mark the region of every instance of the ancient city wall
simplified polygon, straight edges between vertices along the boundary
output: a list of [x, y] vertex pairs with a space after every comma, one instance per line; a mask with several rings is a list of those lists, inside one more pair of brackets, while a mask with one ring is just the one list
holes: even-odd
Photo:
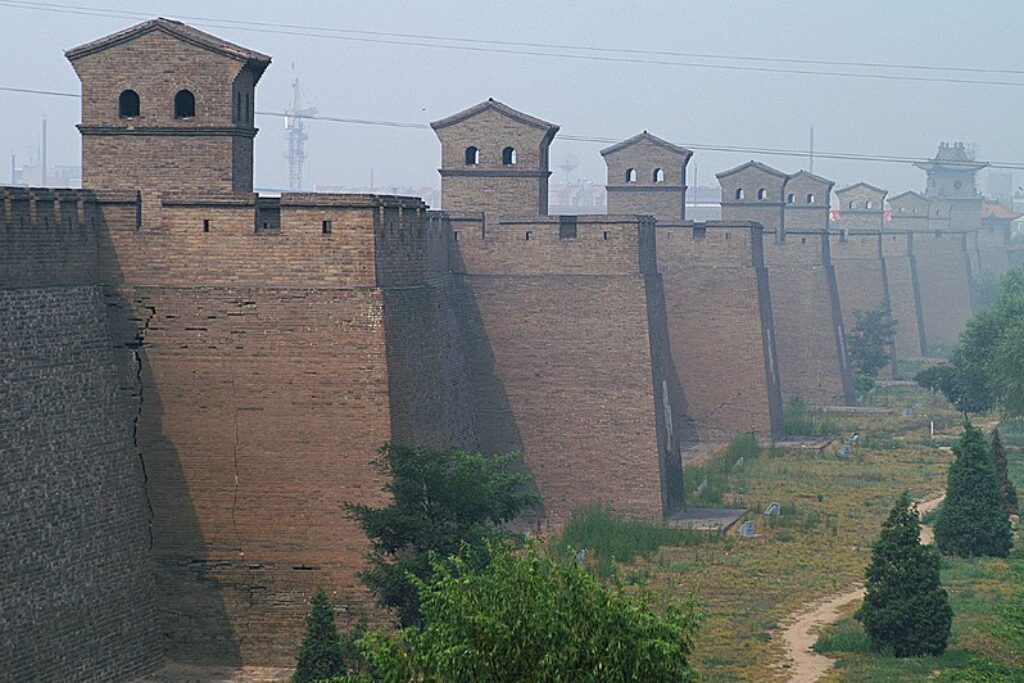
[[[883, 261], [881, 249], [881, 233], [877, 231], [864, 231], [844, 230], [829, 235], [831, 256], [836, 279], [844, 325], [847, 332], [853, 330], [856, 323], [856, 312], [866, 313], [880, 308], [888, 313], [890, 309], [890, 297], [888, 289], [888, 274]], [[895, 375], [897, 352], [894, 343], [889, 351], [892, 362], [889, 367], [888, 374]]]
[[681, 505], [682, 488], [679, 446], [684, 436], [678, 388], [670, 371], [661, 280], [656, 271], [654, 227], [650, 219], [607, 216], [580, 216], [570, 232], [563, 218], [531, 217], [504, 220], [499, 227], [488, 226], [486, 239], [464, 230], [452, 244], [452, 266], [456, 275], [461, 329], [466, 333], [475, 421], [484, 452], [520, 451], [538, 486], [549, 518], [562, 520], [571, 510], [596, 501], [605, 501], [622, 513], [656, 519]]
[[383, 479], [371, 465], [379, 446], [392, 439], [428, 446], [473, 445], [464, 362], [459, 355], [449, 283], [438, 277], [435, 259], [446, 252], [447, 232], [430, 224], [420, 200], [359, 195], [285, 195], [273, 202], [251, 196], [167, 196], [156, 206], [136, 206], [130, 196], [100, 195], [101, 228], [99, 250], [116, 345], [135, 344], [142, 382], [138, 442], [147, 469], [160, 626], [170, 658], [193, 662], [287, 664], [293, 663], [311, 590], [330, 585], [344, 624], [356, 618], [352, 610], [374, 613], [373, 601], [355, 574], [364, 566], [367, 542], [340, 506], [345, 502], [384, 503]]
[[956, 344], [959, 334], [972, 314], [972, 278], [970, 262], [966, 241], [966, 232], [922, 232], [914, 235], [914, 253], [917, 269], [926, 340], [929, 351], [934, 352], [936, 347], [951, 347]]
[[780, 436], [782, 409], [767, 272], [764, 266], [760, 226], [747, 223], [686, 224], [658, 225], [658, 268], [664, 282], [667, 317], [673, 363], [683, 389], [685, 413], [702, 439], [721, 439], [744, 431], [774, 436]]
[[87, 193], [0, 187], [0, 456], [4, 469], [0, 491], [0, 525], [4, 530], [4, 551], [0, 555], [0, 605], [0, 677], [4, 680], [118, 680], [152, 669], [161, 659], [155, 615], [154, 587], [147, 556], [151, 541], [144, 472], [134, 439], [136, 368], [129, 357], [114, 355], [108, 332], [105, 297], [97, 281], [97, 231]]
[[916, 263], [913, 246], [913, 233], [886, 231], [882, 236], [881, 243], [892, 316], [897, 325], [895, 342], [897, 358], [909, 359], [928, 355], [923, 323], [923, 317]]
[[809, 403], [823, 405], [847, 403], [853, 401], [852, 382], [846, 360], [845, 337], [835, 275], [829, 254], [827, 233], [820, 231], [787, 231], [785, 241], [777, 241], [774, 232], [766, 232], [764, 243], [764, 258], [768, 271], [783, 401], [798, 397]]
[[983, 224], [976, 232], [970, 233], [977, 255], [977, 267], [974, 272], [975, 276], [985, 270], [990, 270], [998, 274], [1002, 274], [1011, 267], [1008, 254], [1010, 240], [1009, 229], [998, 225]]

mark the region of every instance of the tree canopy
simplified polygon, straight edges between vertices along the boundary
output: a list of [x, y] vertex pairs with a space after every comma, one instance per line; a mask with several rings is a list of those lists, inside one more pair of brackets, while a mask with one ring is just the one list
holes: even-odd
[[293, 678], [294, 683], [312, 683], [344, 674], [346, 674], [339, 635], [336, 627], [334, 611], [326, 594], [321, 588], [317, 588], [310, 601], [310, 610], [307, 616], [305, 631], [298, 655], [297, 663]]
[[[392, 496], [390, 505], [381, 508], [348, 504], [346, 508], [373, 544], [367, 566], [360, 576], [383, 607], [397, 608], [402, 625], [420, 624], [418, 594], [410, 577], [427, 578], [431, 569], [429, 557], [431, 552], [443, 557], [460, 553], [464, 548], [485, 549], [489, 540], [510, 535], [499, 527], [538, 502], [529, 477], [510, 468], [519, 458], [514, 454], [489, 456], [453, 450], [439, 451], [386, 444], [380, 452], [375, 466], [388, 478], [383, 490]], [[474, 553], [474, 557], [482, 558], [484, 553]]]
[[931, 545], [920, 545], [920, 527], [918, 513], [905, 492], [897, 501], [882, 527], [881, 534], [874, 544], [871, 561], [866, 571], [866, 593], [864, 601], [856, 616], [862, 623], [874, 648], [901, 657], [941, 654], [945, 650], [951, 630], [952, 612], [946, 591], [940, 584], [940, 566], [938, 552]]

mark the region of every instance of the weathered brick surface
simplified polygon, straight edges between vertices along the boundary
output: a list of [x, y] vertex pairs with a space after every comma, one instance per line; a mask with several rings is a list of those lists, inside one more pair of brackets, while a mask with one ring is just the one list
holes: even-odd
[[[155, 618], [154, 587], [147, 558], [149, 514], [144, 485], [145, 477], [133, 438], [135, 367], [112, 354], [102, 291], [95, 284], [96, 231], [76, 221], [33, 222], [28, 215], [6, 213], [0, 227], [0, 442], [0, 460], [5, 468], [0, 483], [0, 524], [4, 538], [0, 567], [0, 678], [5, 681], [83, 681], [116, 680], [152, 669], [161, 659]], [[48, 210], [39, 215], [54, 218]]]
[[770, 288], [783, 399], [787, 401], [797, 396], [813, 404], [841, 404], [853, 400], [851, 379], [845, 353], [845, 332], [838, 299], [838, 289], [828, 247], [828, 235], [823, 231], [804, 232], [787, 230], [785, 242], [776, 241], [773, 231], [766, 231], [764, 248]]
[[895, 342], [897, 358], [913, 358], [927, 355], [927, 351], [923, 323], [923, 316], [912, 233], [886, 230], [882, 237], [882, 249], [891, 309], [893, 317], [897, 324]]
[[[843, 230], [839, 233], [830, 233], [830, 249], [845, 330], [852, 331], [856, 323], [856, 312], [864, 313], [880, 309], [891, 315], [890, 298], [888, 288], [888, 274], [882, 257], [881, 232], [876, 230]], [[893, 361], [898, 357], [894, 343], [888, 350]], [[894, 376], [896, 367], [895, 361], [888, 366], [888, 372]]]
[[935, 345], [949, 347], [955, 345], [960, 332], [972, 315], [971, 286], [972, 277], [965, 232], [939, 232], [914, 234], [914, 252], [917, 269], [927, 345], [931, 350]]
[[763, 260], [761, 227], [750, 224], [698, 224], [658, 225], [658, 269], [663, 277], [672, 357], [684, 394], [684, 412], [702, 439], [719, 439], [744, 431], [779, 436], [782, 408], [767, 273]]
[[663, 222], [676, 222], [685, 219], [686, 164], [693, 152], [650, 135], [646, 131], [623, 142], [605, 149], [601, 152], [607, 167], [608, 214], [648, 214]]
[[484, 451], [520, 451], [543, 496], [546, 515], [556, 520], [588, 502], [605, 501], [624, 513], [649, 518], [659, 517], [681, 504], [681, 473], [678, 448], [684, 436], [678, 394], [669, 369], [661, 283], [655, 269], [654, 231], [649, 219], [581, 215], [576, 239], [560, 239], [558, 218], [528, 217], [506, 220], [483, 239], [471, 235], [452, 242], [462, 328], [467, 336], [473, 404], [478, 431]]
[[1001, 274], [1010, 268], [1010, 264], [1008, 255], [1010, 242], [1011, 226], [994, 221], [984, 221], [976, 232], [969, 233], [969, 246], [973, 246], [976, 252], [976, 261], [972, 261], [976, 275], [982, 271], [988, 270]]

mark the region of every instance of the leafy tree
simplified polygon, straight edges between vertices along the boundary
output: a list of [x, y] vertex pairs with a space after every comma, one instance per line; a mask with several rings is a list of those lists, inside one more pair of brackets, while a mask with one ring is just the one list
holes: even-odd
[[1006, 556], [1013, 544], [1004, 495], [998, 484], [989, 449], [982, 433], [966, 421], [964, 430], [954, 450], [957, 456], [948, 473], [946, 498], [939, 512], [935, 527], [935, 536], [939, 549], [944, 553], [963, 557], [982, 556]]
[[463, 547], [484, 548], [487, 540], [510, 535], [499, 527], [538, 502], [527, 475], [511, 471], [510, 466], [519, 459], [515, 454], [487, 456], [454, 450], [439, 451], [385, 444], [375, 465], [389, 480], [384, 489], [392, 499], [391, 505], [381, 508], [349, 504], [345, 506], [373, 544], [366, 568], [360, 575], [382, 606], [397, 609], [403, 626], [421, 623], [417, 592], [411, 577], [426, 578], [430, 573], [429, 553], [443, 556], [457, 554]]
[[334, 611], [326, 594], [321, 588], [317, 588], [310, 601], [310, 609], [306, 621], [306, 628], [298, 655], [297, 663], [293, 679], [294, 683], [310, 683], [345, 674], [345, 669], [339, 635], [336, 627]]
[[1007, 461], [1004, 447], [997, 427], [993, 432], [991, 440], [991, 448], [992, 462], [998, 484], [1003, 493], [1007, 514], [1019, 514], [1017, 492], [1009, 478]]
[[662, 614], [655, 613], [648, 598], [627, 595], [617, 588], [607, 588], [573, 562], [557, 562], [541, 555], [533, 545], [516, 554], [507, 547], [491, 546], [491, 563], [485, 567], [461, 557], [435, 562], [432, 578], [417, 582], [426, 626], [406, 628], [397, 634], [372, 634], [363, 640], [364, 652], [374, 671], [384, 680], [469, 682], [556, 681], [692, 681], [697, 679], [688, 662], [700, 616], [691, 605], [668, 604]]
[[974, 277], [974, 292], [975, 296], [974, 301], [977, 308], [980, 309], [986, 308], [992, 305], [997, 301], [999, 293], [999, 274], [995, 271], [991, 269], [984, 269]]
[[920, 544], [920, 524], [916, 507], [912, 506], [908, 495], [904, 493], [898, 499], [873, 547], [872, 558], [866, 572], [866, 596], [855, 617], [862, 623], [875, 649], [893, 653], [897, 658], [941, 654], [945, 650], [951, 630], [952, 612], [946, 591], [941, 585], [939, 555], [933, 546]]
[[1008, 324], [1001, 334], [991, 362], [991, 375], [990, 386], [996, 404], [1000, 406], [1004, 415], [1011, 417], [1024, 417], [1024, 316]]
[[[889, 363], [891, 356], [889, 351], [895, 338], [896, 323], [883, 307], [867, 311], [854, 310], [855, 323], [852, 330], [847, 335], [847, 348], [852, 368], [856, 375], [876, 378], [879, 371]], [[862, 384], [866, 381], [860, 380]]]

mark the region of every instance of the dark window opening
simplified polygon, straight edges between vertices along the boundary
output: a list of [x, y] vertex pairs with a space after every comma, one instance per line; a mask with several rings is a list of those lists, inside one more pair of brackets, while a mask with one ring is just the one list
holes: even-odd
[[119, 97], [119, 118], [131, 118], [140, 116], [140, 99], [137, 93], [132, 90], [124, 90]]
[[806, 244], [806, 238], [801, 238], [801, 244]]
[[815, 194], [811, 193], [806, 195], [806, 203], [809, 204], [814, 204], [815, 202]]
[[559, 222], [559, 235], [560, 239], [577, 239], [577, 216], [561, 216]]
[[846, 242], [847, 240], [847, 232], [845, 229], [841, 229], [843, 230], [840, 230], [839, 241], [842, 242]]
[[656, 183], [663, 183], [665, 179], [664, 172], [662, 168], [656, 168], [653, 172], [652, 180]]
[[736, 200], [740, 200], [744, 199], [745, 195], [744, 190], [743, 188], [737, 188], [735, 191], [734, 196]]
[[332, 231], [332, 220], [328, 219], [322, 220], [322, 234], [330, 234]]
[[791, 204], [795, 203], [795, 194], [791, 193], [787, 195], [787, 203]]
[[637, 171], [633, 168], [627, 168], [625, 174], [625, 181], [628, 183], [635, 183], [637, 180]]
[[768, 193], [766, 189], [762, 188], [758, 190], [757, 197], [760, 200], [764, 200], [768, 198]]
[[203, 232], [206, 233], [210, 232], [211, 222], [209, 219], [204, 219], [203, 222]]
[[459, 239], [459, 231], [453, 231], [453, 239], [456, 241], [460, 240]]
[[174, 118], [179, 119], [195, 117], [195, 98], [192, 92], [188, 90], [181, 90], [175, 95], [174, 102]]
[[603, 234], [603, 238], [606, 242], [609, 238], [609, 233], [606, 231], [604, 231]]
[[478, 148], [474, 146], [466, 147], [465, 154], [465, 165], [474, 166], [479, 164], [480, 154]]
[[517, 154], [515, 149], [511, 147], [505, 147], [502, 153], [502, 164], [508, 166], [517, 164]]
[[525, 238], [527, 242], [528, 241], [531, 239], [532, 233], [531, 231], [527, 231], [525, 234]]
[[707, 230], [706, 226], [695, 226], [693, 229], [693, 237], [695, 241], [705, 239]]

